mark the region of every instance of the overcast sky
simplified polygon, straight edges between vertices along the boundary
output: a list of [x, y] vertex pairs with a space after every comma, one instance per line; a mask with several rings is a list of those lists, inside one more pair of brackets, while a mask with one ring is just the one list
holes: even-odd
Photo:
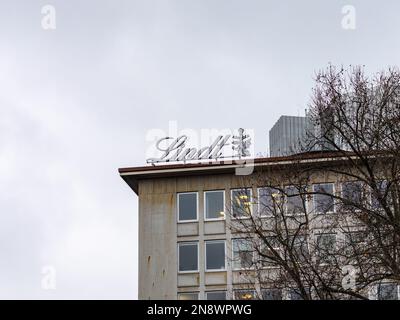
[[[138, 255], [137, 240], [137, 197], [119, 177], [117, 167], [145, 165], [146, 133], [155, 128], [167, 130], [169, 121], [177, 121], [178, 129], [237, 128], [254, 128], [256, 152], [265, 152], [267, 148], [267, 133], [281, 114], [302, 115], [309, 100], [314, 72], [330, 63], [338, 65], [363, 64], [370, 73], [391, 65], [399, 65], [400, 53], [400, 3], [396, 1], [311, 1], [167, 0], [115, 1], [0, 0], [0, 298], [78, 298], [137, 298]], [[52, 4], [56, 11], [56, 30], [42, 29], [42, 6]], [[356, 10], [356, 29], [342, 28], [342, 8], [352, 4]], [[42, 283], [46, 266], [56, 270], [56, 290], [44, 290]]]

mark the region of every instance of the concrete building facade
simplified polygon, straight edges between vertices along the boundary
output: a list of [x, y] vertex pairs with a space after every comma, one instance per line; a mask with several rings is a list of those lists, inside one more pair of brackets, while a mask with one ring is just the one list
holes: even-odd
[[[250, 199], [255, 195], [259, 196], [262, 186], [256, 184], [246, 185], [248, 179], [235, 174], [235, 169], [242, 165], [222, 163], [207, 164], [175, 164], [126, 168], [119, 169], [120, 175], [136, 194], [139, 199], [139, 299], [238, 299], [255, 296], [255, 290], [263, 295], [274, 295], [275, 293], [262, 288], [256, 283], [248, 283], [248, 278], [243, 276], [243, 266], [235, 264], [234, 256], [243, 244], [237, 241], [240, 237], [231, 227], [236, 221], [227, 211], [236, 209], [232, 207], [232, 199], [236, 197], [236, 190], [246, 188]], [[254, 159], [253, 165], [256, 173], [268, 167], [273, 172], [274, 168], [290, 166], [294, 157], [276, 157]], [[342, 189], [340, 177], [322, 173], [312, 181], [317, 186], [325, 183], [334, 192]], [[336, 159], [319, 153], [312, 153], [302, 156], [302, 161], [309, 163], [322, 163], [336, 161]], [[280, 299], [291, 299], [290, 292], [282, 291], [278, 293]], [[258, 214], [257, 207], [251, 204], [251, 214]], [[323, 222], [315, 228], [323, 229]], [[400, 287], [395, 287], [399, 294]]]

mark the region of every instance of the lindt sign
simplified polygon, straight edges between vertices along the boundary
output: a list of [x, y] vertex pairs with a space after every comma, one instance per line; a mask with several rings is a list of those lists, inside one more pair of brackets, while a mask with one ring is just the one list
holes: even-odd
[[[180, 162], [206, 160], [217, 160], [226, 158], [237, 159], [241, 159], [250, 156], [249, 148], [251, 144], [251, 137], [243, 131], [245, 129], [240, 128], [237, 135], [226, 134], [217, 136], [215, 140], [209, 145], [201, 148], [189, 147], [187, 145], [188, 139], [187, 135], [181, 135], [175, 138], [173, 137], [166, 137], [159, 139], [156, 143], [156, 149], [160, 151], [161, 155], [159, 157], [147, 158], [147, 163], [154, 165], [161, 162]], [[231, 146], [233, 153], [230, 155], [224, 155], [224, 148]]]

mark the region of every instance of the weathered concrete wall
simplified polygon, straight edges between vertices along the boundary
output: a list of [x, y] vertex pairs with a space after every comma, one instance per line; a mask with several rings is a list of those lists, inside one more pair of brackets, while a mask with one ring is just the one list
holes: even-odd
[[139, 295], [139, 299], [176, 299], [177, 268], [176, 247], [177, 230], [176, 225], [176, 220], [175, 181], [161, 179], [157, 181], [144, 181], [140, 183], [139, 194]]
[[[230, 174], [222, 174], [218, 175], [196, 176], [169, 178], [162, 178], [140, 181], [139, 186], [139, 299], [177, 299], [177, 292], [199, 292], [202, 299], [206, 290], [230, 290], [238, 284], [247, 282], [249, 277], [244, 277], [240, 272], [232, 271], [229, 261], [231, 254], [231, 234], [229, 214], [226, 215], [226, 220], [214, 221], [204, 221], [204, 191], [213, 190], [225, 190], [225, 204], [227, 208], [231, 202], [230, 195], [231, 189], [240, 188], [245, 185], [253, 188], [253, 197], [261, 185], [257, 185], [257, 181], [248, 177], [244, 178]], [[178, 274], [177, 265], [177, 245], [178, 241], [199, 241], [199, 272]], [[210, 272], [205, 272], [204, 240], [226, 240], [226, 271]], [[180, 192], [189, 192], [191, 191], [198, 192], [199, 209], [198, 214], [198, 222], [182, 223], [177, 223], [176, 208], [177, 203], [176, 194]], [[315, 177], [314, 182], [335, 182], [339, 179], [331, 174], [322, 174]], [[249, 181], [253, 182], [248, 186]]]
[[[204, 251], [204, 240], [225, 239], [227, 230], [225, 221], [204, 222], [203, 191], [210, 190], [226, 190], [227, 195], [232, 184], [232, 175], [212, 175], [214, 176], [168, 178], [164, 179], [144, 180], [139, 183], [139, 299], [177, 299], [177, 291], [182, 292], [202, 291], [210, 289], [226, 289], [227, 279], [227, 272], [205, 272], [203, 267], [205, 262]], [[177, 267], [177, 241], [199, 241], [199, 273], [178, 274]], [[184, 223], [177, 223], [176, 208], [177, 203], [176, 194], [180, 192], [187, 192], [194, 191], [198, 192], [199, 200], [198, 222]], [[227, 196], [226, 203], [231, 200]]]

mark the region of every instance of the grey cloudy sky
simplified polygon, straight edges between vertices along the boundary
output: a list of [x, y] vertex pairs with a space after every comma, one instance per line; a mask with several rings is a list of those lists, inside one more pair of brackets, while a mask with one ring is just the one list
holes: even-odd
[[[400, 57], [400, 25], [398, 1], [311, 1], [167, 0], [115, 1], [0, 0], [0, 298], [120, 298], [137, 299], [137, 198], [117, 174], [117, 167], [141, 165], [145, 163], [146, 133], [153, 128], [168, 129], [168, 121], [177, 121], [178, 128], [254, 128], [256, 152], [265, 152], [267, 147], [267, 132], [281, 114], [302, 115], [309, 98], [314, 72], [328, 64], [364, 64], [370, 73], [391, 65], [398, 65]], [[56, 8], [56, 30], [43, 30], [41, 26], [41, 7], [48, 3]], [[342, 6], [351, 4], [356, 8], [356, 30], [342, 29]], [[56, 290], [42, 290], [43, 266], [54, 266], [56, 273]]]

